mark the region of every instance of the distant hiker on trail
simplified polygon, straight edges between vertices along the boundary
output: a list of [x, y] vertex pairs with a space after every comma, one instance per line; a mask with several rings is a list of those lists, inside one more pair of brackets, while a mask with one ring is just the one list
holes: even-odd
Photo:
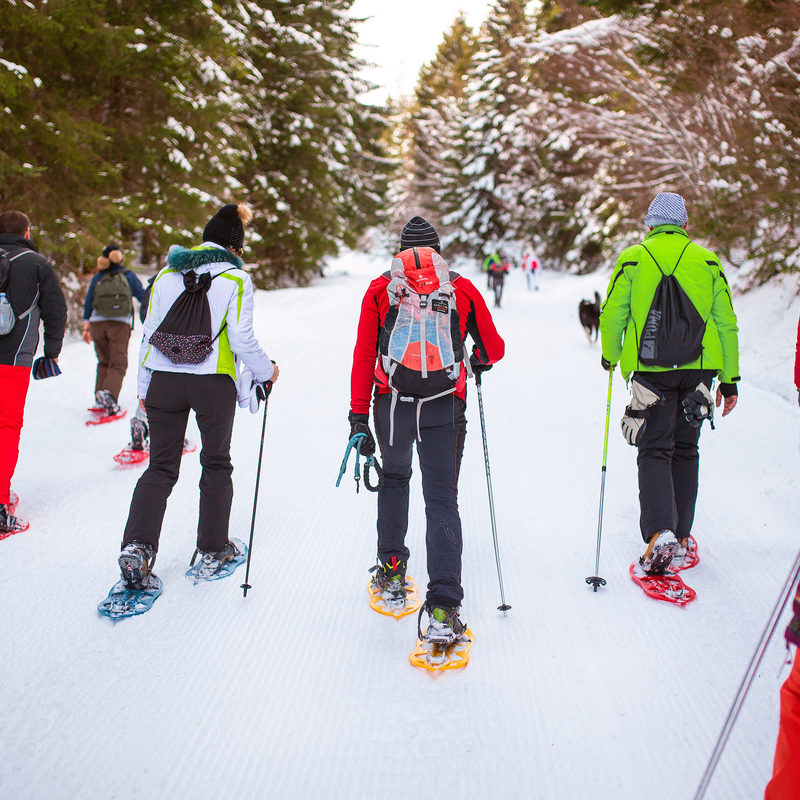
[[503, 290], [504, 280], [506, 275], [510, 269], [510, 263], [498, 253], [493, 253], [483, 261], [483, 269], [488, 272], [488, 283], [487, 288], [494, 291], [494, 307], [499, 309]]
[[[373, 408], [376, 435], [383, 461], [384, 482], [378, 493], [378, 566], [374, 580], [380, 588], [404, 598], [409, 551], [406, 546], [412, 455], [416, 441], [425, 501], [428, 582], [426, 603], [421, 608], [429, 613], [428, 641], [452, 642], [466, 629], [458, 615], [463, 596], [461, 581], [462, 531], [457, 498], [457, 486], [466, 430], [466, 380], [470, 362], [473, 371], [486, 371], [504, 356], [504, 346], [481, 294], [468, 279], [450, 271], [441, 256], [438, 232], [424, 218], [415, 215], [401, 231], [400, 252], [394, 259], [390, 271], [372, 281], [362, 302], [351, 377], [350, 435], [367, 434], [360, 453], [369, 455], [375, 452], [375, 441], [369, 427], [370, 395], [375, 385]], [[471, 358], [466, 349], [467, 333], [474, 341]]]
[[[34, 378], [43, 378], [59, 374], [57, 363], [61, 351], [67, 316], [67, 308], [57, 275], [48, 261], [40, 255], [31, 240], [30, 220], [23, 212], [8, 210], [0, 214], [0, 310], [4, 323], [0, 329], [0, 454], [0, 534], [16, 532], [27, 529], [29, 522], [13, 515], [19, 499], [10, 487], [17, 463], [24, 409], [32, 368], [35, 367]], [[40, 321], [44, 324], [44, 356], [34, 363], [33, 359], [38, 346]]]
[[124, 253], [118, 245], [112, 243], [105, 248], [97, 261], [98, 271], [91, 280], [84, 303], [82, 339], [88, 344], [93, 342], [98, 360], [95, 388], [95, 400], [110, 416], [120, 413], [118, 401], [128, 364], [128, 345], [134, 320], [132, 297], [140, 301], [144, 298], [145, 290], [135, 273], [124, 267]]
[[529, 291], [533, 287], [537, 292], [539, 288], [538, 281], [538, 273], [540, 266], [539, 262], [535, 255], [529, 250], [524, 257], [522, 263], [522, 268], [526, 277], [527, 287]]
[[197, 546], [206, 575], [211, 576], [242, 554], [228, 536], [233, 491], [230, 449], [237, 395], [238, 359], [252, 371], [258, 384], [277, 380], [279, 373], [257, 341], [253, 329], [253, 285], [240, 257], [244, 243], [244, 226], [252, 216], [246, 206], [230, 204], [221, 208], [205, 227], [202, 245], [190, 249], [174, 246], [153, 285], [143, 334], [138, 375], [138, 394], [149, 425], [150, 463], [134, 490], [119, 559], [123, 579], [133, 589], [147, 588], [157, 550], [167, 501], [178, 478], [189, 412], [194, 411], [202, 439], [200, 493]]
[[482, 265], [482, 269], [487, 275], [487, 290], [493, 290], [493, 278], [495, 269], [500, 265], [501, 261], [500, 255], [494, 251], [485, 258]]
[[688, 220], [684, 198], [674, 193], [657, 194], [643, 222], [651, 229], [641, 244], [626, 248], [618, 258], [601, 312], [602, 366], [608, 370], [619, 361], [625, 380], [631, 380], [632, 399], [621, 422], [626, 441], [638, 448], [641, 535], [647, 547], [639, 562], [644, 575], [664, 575], [674, 558], [684, 556], [692, 543], [690, 539], [698, 488], [700, 426], [705, 418], [713, 425], [714, 398], [710, 392], [717, 377], [716, 407], [724, 401], [723, 418], [733, 410], [737, 402], [738, 362], [738, 329], [730, 289], [718, 256], [691, 241], [685, 230]]

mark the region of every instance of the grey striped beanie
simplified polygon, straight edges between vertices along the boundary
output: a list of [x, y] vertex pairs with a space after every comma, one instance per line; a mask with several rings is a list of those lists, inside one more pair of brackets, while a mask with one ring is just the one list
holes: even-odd
[[401, 233], [400, 242], [400, 247], [401, 251], [414, 247], [431, 247], [440, 253], [440, 243], [438, 234], [431, 224], [420, 216], [415, 216], [406, 224]]
[[644, 219], [644, 224], [651, 228], [666, 224], [682, 226], [688, 222], [685, 199], [680, 195], [673, 193], [659, 193], [650, 204], [647, 215]]

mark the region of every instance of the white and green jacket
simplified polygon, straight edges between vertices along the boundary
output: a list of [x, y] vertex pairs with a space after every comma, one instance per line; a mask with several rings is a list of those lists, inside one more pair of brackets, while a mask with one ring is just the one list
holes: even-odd
[[[215, 243], [205, 243], [199, 247], [193, 248], [172, 247], [168, 256], [168, 264], [157, 276], [151, 291], [139, 359], [138, 382], [138, 397], [146, 398], [152, 372], [157, 371], [202, 374], [229, 374], [233, 381], [237, 381], [237, 362], [240, 360], [251, 369], [259, 381], [270, 380], [274, 371], [273, 365], [257, 340], [253, 328], [253, 288], [251, 278], [242, 269], [242, 260]], [[183, 273], [190, 270], [198, 274], [206, 272], [218, 277], [213, 281], [207, 294], [211, 314], [212, 336], [219, 334], [213, 344], [213, 353], [201, 364], [175, 364], [149, 343], [150, 336], [158, 327], [173, 304], [184, 290]]]

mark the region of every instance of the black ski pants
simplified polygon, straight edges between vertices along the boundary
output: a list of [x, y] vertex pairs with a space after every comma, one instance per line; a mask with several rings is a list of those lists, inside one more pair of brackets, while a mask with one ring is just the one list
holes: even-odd
[[236, 402], [236, 386], [230, 376], [221, 374], [197, 374], [162, 372], [155, 371], [152, 376], [145, 403], [150, 434], [150, 459], [148, 468], [138, 482], [133, 494], [122, 547], [133, 541], [148, 543], [157, 551], [167, 501], [178, 478], [189, 411], [194, 411], [202, 442], [199, 459], [202, 467], [197, 538], [197, 548], [204, 552], [219, 552], [228, 542], [229, 519], [233, 495], [230, 449]]
[[[417, 399], [399, 397], [394, 411], [393, 444], [389, 444], [392, 395], [380, 394], [375, 398], [374, 412], [376, 432], [383, 460], [384, 482], [378, 493], [378, 557], [383, 562], [390, 562], [392, 555], [405, 562], [410, 555], [405, 540], [408, 524], [409, 492], [413, 446], [416, 440], [425, 503], [427, 564], [428, 577], [427, 600], [432, 606], [459, 607], [463, 598], [461, 582], [462, 530], [458, 507], [457, 486], [466, 432], [465, 401], [452, 394], [423, 403], [417, 428]], [[417, 441], [418, 431], [422, 441]]]
[[707, 370], [678, 370], [639, 373], [646, 382], [664, 394], [664, 404], [652, 407], [644, 428], [637, 438], [641, 534], [646, 543], [654, 534], [666, 529], [673, 531], [678, 539], [689, 537], [693, 522], [698, 489], [700, 427], [692, 427], [685, 418], [682, 400], [702, 382], [711, 390], [715, 373]]

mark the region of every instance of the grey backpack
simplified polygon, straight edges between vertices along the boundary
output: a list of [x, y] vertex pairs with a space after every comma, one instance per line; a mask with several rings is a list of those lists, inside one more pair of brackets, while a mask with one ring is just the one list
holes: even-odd
[[[13, 257], [9, 257], [8, 252], [0, 248], [0, 336], [7, 335], [14, 327], [17, 321], [9, 299], [6, 293], [10, 277], [11, 262], [28, 252], [24, 250]], [[20, 320], [29, 315], [35, 305], [19, 316]]]

